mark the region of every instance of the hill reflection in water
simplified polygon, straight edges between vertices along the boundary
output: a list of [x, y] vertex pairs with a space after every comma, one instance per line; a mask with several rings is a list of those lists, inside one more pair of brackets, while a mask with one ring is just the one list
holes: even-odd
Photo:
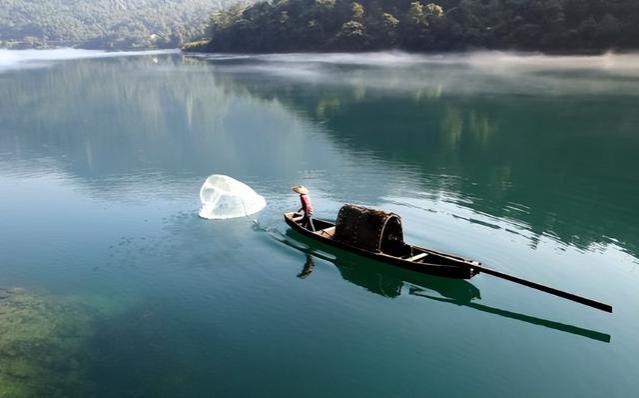
[[209, 57], [226, 86], [241, 86], [257, 97], [278, 102], [320, 124], [337, 145], [410, 173], [415, 178], [409, 182], [412, 192], [426, 192], [432, 197], [445, 196], [457, 204], [488, 216], [488, 225], [497, 225], [489, 220], [512, 220], [502, 228], [514, 230], [524, 226], [534, 247], [541, 236], [548, 236], [583, 249], [596, 245], [619, 244], [636, 256], [639, 239], [639, 216], [634, 205], [639, 178], [635, 172], [639, 167], [635, 153], [639, 145], [639, 137], [634, 133], [639, 125], [639, 114], [632, 111], [639, 91], [638, 55], [608, 55], [597, 57], [518, 56], [504, 53], [481, 53], [469, 56], [416, 56], [383, 53], [359, 56], [343, 55], [272, 55], [226, 59], [223, 55]]

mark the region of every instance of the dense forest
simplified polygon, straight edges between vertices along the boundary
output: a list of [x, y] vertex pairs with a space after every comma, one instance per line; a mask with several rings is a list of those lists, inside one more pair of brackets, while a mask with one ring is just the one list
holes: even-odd
[[208, 40], [188, 48], [199, 51], [242, 52], [338, 51], [365, 51], [397, 48], [410, 51], [443, 51], [477, 49], [498, 49], [539, 50], [549, 52], [596, 52], [611, 49], [639, 48], [639, 0], [432, 0], [285, 0], [272, 0], [249, 5], [234, 5], [211, 16]]
[[89, 48], [121, 48], [179, 47], [183, 42], [202, 36], [206, 29], [209, 15], [214, 11], [237, 0], [44, 0], [0, 0], [0, 47], [39, 47], [61, 45]]

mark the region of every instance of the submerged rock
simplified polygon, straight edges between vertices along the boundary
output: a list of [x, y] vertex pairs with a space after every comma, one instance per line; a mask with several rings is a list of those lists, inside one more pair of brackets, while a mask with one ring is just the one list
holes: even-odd
[[21, 289], [0, 288], [0, 398], [43, 397], [69, 397], [90, 395], [90, 387], [84, 372], [87, 360], [86, 349], [89, 340], [93, 334], [93, 318], [90, 311], [80, 303], [71, 300], [34, 294]]

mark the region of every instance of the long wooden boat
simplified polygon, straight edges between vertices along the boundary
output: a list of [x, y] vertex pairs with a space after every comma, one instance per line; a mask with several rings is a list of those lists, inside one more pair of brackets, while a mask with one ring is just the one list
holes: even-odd
[[295, 231], [303, 235], [331, 246], [337, 247], [380, 262], [426, 274], [457, 279], [469, 279], [480, 272], [538, 290], [607, 312], [614, 311], [611, 305], [590, 299], [527, 280], [486, 267], [479, 262], [421, 247], [406, 244], [403, 240], [402, 222], [399, 216], [395, 214], [353, 205], [345, 205], [339, 210], [337, 222], [333, 223], [325, 220], [314, 219], [314, 228], [307, 227], [303, 216], [297, 213], [291, 212], [284, 214], [285, 222]]
[[303, 235], [332, 246], [336, 247], [388, 264], [431, 275], [462, 279], [469, 279], [480, 272], [474, 266], [480, 266], [479, 262], [452, 255], [438, 252], [430, 249], [408, 245], [401, 256], [388, 254], [380, 251], [371, 251], [334, 239], [335, 224], [325, 220], [315, 219], [313, 221], [315, 228], [315, 232], [301, 224], [303, 219], [298, 213], [290, 212], [284, 214], [285, 222], [294, 230]]

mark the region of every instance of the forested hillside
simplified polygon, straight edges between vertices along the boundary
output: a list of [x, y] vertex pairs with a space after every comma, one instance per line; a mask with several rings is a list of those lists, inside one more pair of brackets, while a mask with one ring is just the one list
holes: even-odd
[[27, 47], [50, 45], [73, 45], [92, 48], [175, 47], [204, 33], [210, 13], [237, 0], [0, 0], [0, 45], [19, 45]]
[[206, 51], [258, 52], [312, 51], [359, 51], [397, 48], [412, 51], [436, 51], [465, 50], [474, 48], [536, 50], [551, 52], [586, 52], [639, 47], [639, 0], [433, 0], [275, 0], [244, 7], [234, 6], [214, 15], [209, 32], [211, 41], [195, 49]]

